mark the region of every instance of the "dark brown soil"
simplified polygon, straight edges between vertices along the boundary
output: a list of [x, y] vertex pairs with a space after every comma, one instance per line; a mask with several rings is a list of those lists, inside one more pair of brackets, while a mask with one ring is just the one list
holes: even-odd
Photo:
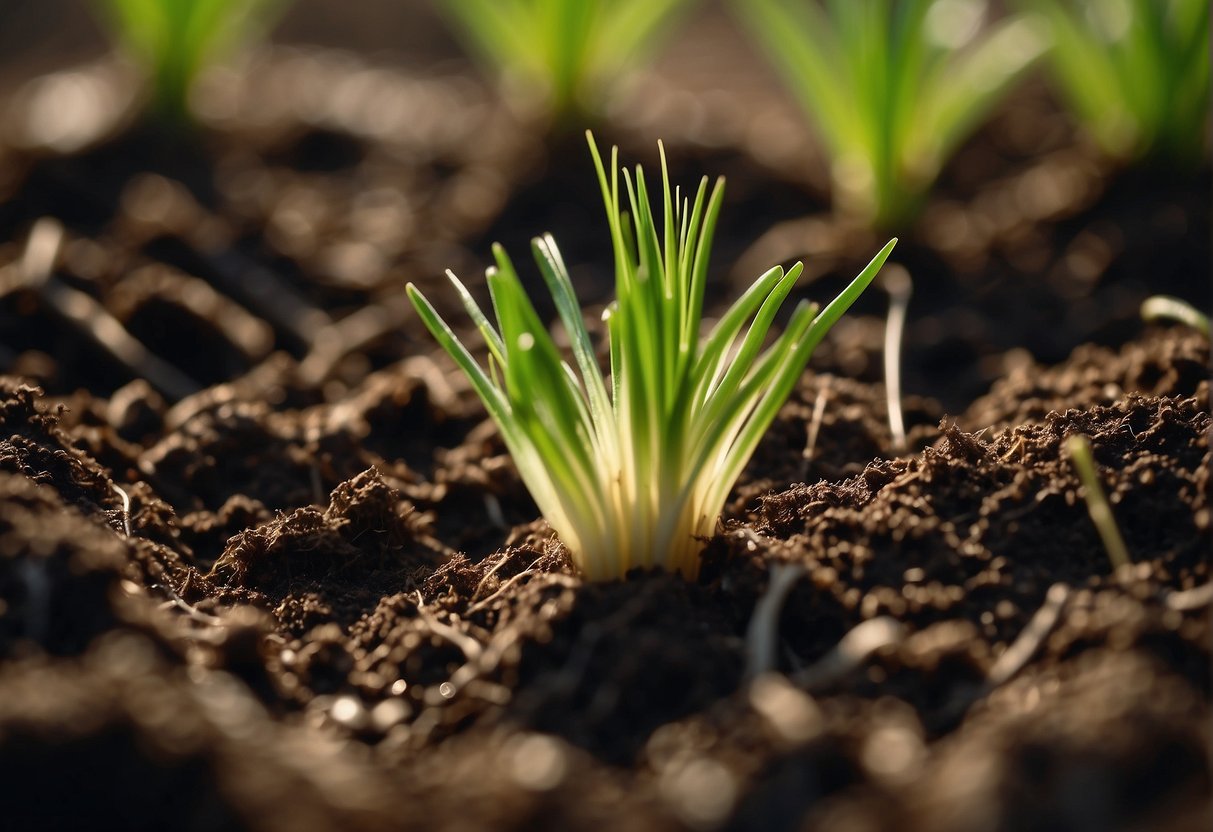
[[[269, 53], [208, 117], [198, 143], [178, 151], [131, 115], [72, 153], [24, 142], [18, 117], [0, 147], [0, 657], [0, 803], [12, 829], [456, 830], [552, 828], [666, 830], [1197, 830], [1211, 823], [1209, 340], [1180, 327], [1146, 328], [1134, 317], [1144, 295], [1165, 290], [1209, 307], [1208, 168], [1191, 178], [1117, 172], [1091, 155], [1042, 89], [1027, 88], [949, 166], [936, 199], [896, 253], [916, 286], [904, 348], [906, 448], [893, 441], [880, 369], [885, 297], [875, 291], [833, 332], [738, 482], [696, 581], [640, 571], [614, 583], [585, 583], [536, 510], [470, 388], [424, 334], [401, 293], [410, 278], [458, 321], [441, 269], [473, 277], [495, 238], [520, 255], [531, 233], [554, 230], [590, 310], [610, 294], [592, 179], [578, 139], [539, 137], [467, 77], [368, 69], [336, 52]], [[744, 129], [748, 112], [787, 118], [761, 73], [737, 73], [752, 110], [710, 95], [695, 120], [677, 109], [729, 68], [674, 49], [649, 92], [667, 103], [597, 128], [644, 162], [662, 134], [680, 180], [722, 171], [731, 176], [708, 307], [719, 312], [752, 265], [810, 254], [808, 294], [824, 298], [873, 251], [874, 238], [822, 213], [820, 162], [804, 142], [766, 148]], [[1086, 434], [1133, 564], [1115, 570], [1093, 525], [1063, 440]], [[342, 98], [356, 79], [366, 102]], [[709, 20], [696, 37], [721, 38]]]

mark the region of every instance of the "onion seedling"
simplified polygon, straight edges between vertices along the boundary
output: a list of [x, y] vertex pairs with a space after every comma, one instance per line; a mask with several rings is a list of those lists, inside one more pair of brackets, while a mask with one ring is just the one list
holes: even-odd
[[1026, 20], [1014, 17], [987, 25], [988, 0], [773, 0], [736, 0], [734, 5], [813, 122], [829, 158], [836, 207], [879, 228], [894, 228], [910, 221], [948, 158], [1043, 51], [1044, 41]]
[[270, 25], [274, 13], [284, 5], [285, 0], [94, 0], [101, 17], [130, 56], [146, 72], [151, 91], [151, 107], [158, 117], [170, 123], [185, 123], [189, 121], [188, 95], [198, 74], [209, 63]]
[[1041, 22], [1051, 42], [1048, 57], [1053, 76], [1074, 115], [1106, 153], [1115, 158], [1132, 159], [1150, 157], [1182, 165], [1199, 165], [1207, 145], [1210, 89], [1210, 0], [1018, 0]]
[[606, 84], [643, 57], [682, 8], [691, 0], [439, 0], [438, 7], [445, 12], [473, 51], [508, 83], [513, 82], [541, 100], [545, 110], [559, 118], [578, 112], [593, 112]]
[[609, 175], [592, 137], [588, 138], [605, 205], [615, 263], [616, 298], [604, 316], [609, 344], [610, 378], [604, 378], [560, 252], [550, 234], [533, 239], [533, 253], [570, 341], [574, 364], [567, 363], [527, 296], [505, 249], [494, 246], [495, 265], [485, 273], [497, 323], [495, 328], [455, 274], [447, 274], [488, 349], [488, 369], [483, 368], [413, 284], [407, 291], [428, 329], [468, 377], [496, 424], [532, 497], [583, 573], [592, 580], [619, 578], [633, 568], [660, 567], [695, 577], [701, 553], [732, 486], [794, 386], [816, 344], [873, 279], [897, 242], [891, 239], [851, 284], [823, 310], [802, 300], [783, 331], [764, 352], [763, 345], [777, 313], [803, 269], [799, 262], [787, 271], [777, 265], [761, 276], [701, 339], [702, 310], [711, 244], [722, 201], [723, 179], [709, 191], [706, 177], [692, 197], [671, 188], [663, 150], [658, 216], [650, 202], [649, 184], [640, 166], [633, 175], [618, 166], [617, 148], [611, 152]]

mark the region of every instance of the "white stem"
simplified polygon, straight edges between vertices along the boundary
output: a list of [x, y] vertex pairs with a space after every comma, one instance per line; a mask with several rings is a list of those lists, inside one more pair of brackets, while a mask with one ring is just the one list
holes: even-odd
[[882, 276], [882, 284], [891, 299], [886, 325], [884, 345], [884, 368], [888, 416], [894, 447], [899, 452], [905, 452], [907, 445], [901, 397], [900, 353], [908, 306], [912, 291], [912, 282], [907, 270], [895, 264], [888, 264]]

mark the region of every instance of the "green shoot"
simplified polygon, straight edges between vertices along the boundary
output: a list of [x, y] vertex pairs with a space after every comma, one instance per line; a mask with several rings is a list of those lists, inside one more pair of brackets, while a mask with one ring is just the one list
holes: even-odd
[[1083, 486], [1085, 499], [1090, 517], [1097, 530], [1114, 569], [1130, 563], [1129, 553], [1117, 526], [1109, 504], [1100, 483], [1090, 443], [1086, 436], [1075, 433], [1066, 439], [1065, 448]]
[[284, 4], [283, 0], [96, 0], [102, 19], [113, 31], [117, 40], [147, 75], [150, 86], [151, 108], [158, 117], [172, 125], [189, 122], [188, 97], [196, 77], [203, 68], [269, 25], [273, 13]]
[[786, 272], [778, 265], [762, 275], [701, 339], [702, 312], [711, 243], [722, 202], [722, 180], [709, 192], [706, 177], [693, 195], [671, 187], [662, 148], [662, 178], [656, 187], [660, 216], [650, 202], [650, 184], [639, 166], [633, 175], [618, 166], [617, 150], [612, 150], [609, 171], [590, 136], [590, 145], [605, 205], [615, 261], [616, 298], [604, 316], [609, 343], [610, 375], [604, 378], [556, 241], [546, 235], [533, 240], [533, 252], [572, 346], [573, 365], [567, 363], [529, 300], [506, 252], [498, 245], [486, 277], [497, 323], [495, 327], [454, 274], [447, 274], [488, 348], [488, 370], [482, 367], [412, 283], [407, 290], [427, 328], [467, 375], [499, 429], [529, 492], [584, 574], [595, 580], [621, 577], [634, 567], [662, 567], [694, 578], [705, 541], [712, 534], [729, 491], [825, 333], [871, 282], [895, 245], [892, 239], [842, 293], [822, 311], [802, 300], [781, 334], [762, 350], [776, 314], [803, 269], [799, 262]]
[[1173, 320], [1188, 326], [1210, 337], [1211, 330], [1209, 317], [1184, 300], [1174, 297], [1162, 295], [1148, 297], [1142, 304], [1140, 314], [1145, 321]]
[[988, 0], [764, 0], [735, 0], [734, 5], [811, 119], [830, 158], [835, 207], [879, 228], [896, 228], [911, 221], [944, 164], [1041, 53], [1045, 44], [1026, 20], [1017, 18], [986, 24]]
[[561, 119], [576, 113], [593, 113], [601, 101], [605, 85], [645, 56], [663, 30], [690, 0], [440, 0], [438, 5], [452, 21], [472, 51], [516, 90], [523, 90], [539, 102], [542, 110]]
[[1192, 167], [1199, 164], [1207, 145], [1210, 84], [1210, 58], [1209, 43], [1210, 3], [1204, 0], [1019, 0], [1021, 6], [1032, 11], [1050, 37], [1049, 61], [1053, 75], [1073, 114], [1106, 153], [1115, 158], [1132, 159], [1150, 157]]

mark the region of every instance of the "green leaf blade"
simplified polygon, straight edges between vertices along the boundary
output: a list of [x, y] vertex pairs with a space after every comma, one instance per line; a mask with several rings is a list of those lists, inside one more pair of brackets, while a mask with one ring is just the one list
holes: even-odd
[[[803, 267], [769, 269], [733, 304], [701, 344], [698, 337], [708, 253], [720, 204], [719, 184], [708, 198], [705, 180], [692, 203], [672, 187], [664, 164], [661, 191], [651, 195], [642, 170], [632, 177], [624, 170], [622, 189], [614, 151], [611, 176], [589, 136], [615, 254], [617, 296], [606, 317], [612, 379], [609, 394], [560, 252], [550, 236], [535, 238], [532, 251], [570, 340], [573, 363], [566, 362], [532, 305], [506, 253], [496, 246], [495, 265], [486, 274], [497, 322], [496, 330], [454, 276], [452, 282], [489, 349], [490, 368], [501, 367], [499, 381], [486, 374], [413, 286], [408, 292], [426, 325], [469, 378], [499, 425], [525, 484], [584, 574], [596, 580], [623, 576], [630, 568], [661, 566], [694, 578], [700, 553], [734, 480], [791, 390], [821, 334], [869, 284], [893, 246], [891, 241], [849, 287], [819, 315], [811, 304], [800, 304], [784, 331], [763, 351], [766, 338]], [[620, 190], [627, 191], [628, 214], [620, 210]], [[660, 218], [650, 200], [659, 200]]]

